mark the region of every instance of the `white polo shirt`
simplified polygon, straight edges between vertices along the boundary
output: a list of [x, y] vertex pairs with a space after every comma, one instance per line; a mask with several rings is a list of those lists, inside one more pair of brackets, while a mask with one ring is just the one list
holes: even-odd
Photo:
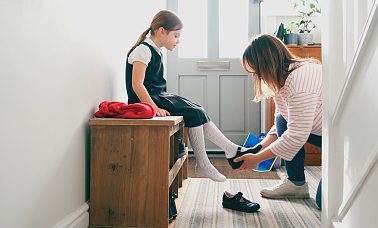
[[[147, 66], [149, 63], [151, 59], [152, 55], [151, 51], [147, 45], [142, 44], [138, 46], [129, 54], [128, 61], [129, 64], [133, 64], [134, 61], [138, 61], [143, 63]], [[153, 41], [148, 37], [143, 41], [151, 45], [162, 57], [161, 51]]]

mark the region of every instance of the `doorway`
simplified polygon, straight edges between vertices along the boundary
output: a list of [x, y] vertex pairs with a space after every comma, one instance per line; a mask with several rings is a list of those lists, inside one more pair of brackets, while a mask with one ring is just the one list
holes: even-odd
[[[167, 75], [168, 91], [187, 98], [203, 106], [206, 110], [211, 119], [230, 140], [239, 145], [243, 144], [249, 132], [260, 134], [260, 103], [253, 102], [253, 78], [244, 71], [240, 60], [245, 47], [252, 36], [260, 33], [260, 0], [167, 0], [167, 7], [178, 14], [184, 25], [180, 45], [172, 52], [168, 53], [167, 60]], [[206, 150], [218, 152], [219, 148], [210, 142], [206, 142]]]

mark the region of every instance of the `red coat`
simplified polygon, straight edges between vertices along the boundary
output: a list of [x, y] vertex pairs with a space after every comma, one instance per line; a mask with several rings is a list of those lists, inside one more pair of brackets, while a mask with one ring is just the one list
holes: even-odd
[[95, 113], [95, 117], [117, 118], [134, 119], [142, 119], [153, 118], [156, 114], [156, 108], [151, 105], [147, 103], [141, 102], [132, 104], [128, 104], [121, 102], [120, 102], [102, 101], [99, 106], [99, 110]]

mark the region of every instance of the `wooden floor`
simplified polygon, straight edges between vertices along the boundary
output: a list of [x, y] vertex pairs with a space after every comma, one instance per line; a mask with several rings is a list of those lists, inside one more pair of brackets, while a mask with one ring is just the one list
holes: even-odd
[[[191, 176], [189, 175], [189, 179], [187, 179], [183, 181], [183, 185], [179, 190], [179, 197], [180, 198], [176, 199], [176, 203], [177, 211], [180, 212], [180, 209], [183, 203], [185, 197], [184, 197], [189, 185], [191, 179], [190, 178]], [[312, 174], [310, 178], [316, 177], [315, 178], [317, 182], [320, 179], [321, 171], [317, 171], [321, 168], [315, 168], [315, 172], [313, 167], [308, 167], [307, 169], [306, 167], [306, 172], [310, 172]], [[277, 169], [276, 171], [279, 177], [282, 179], [285, 177], [286, 173], [284, 166], [283, 168]], [[194, 173], [193, 166], [188, 166], [189, 170], [188, 174], [193, 173]], [[175, 221], [177, 220], [173, 220], [169, 225], [169, 228], [173, 228], [175, 225]], [[224, 173], [224, 175], [228, 176], [228, 173]], [[214, 160], [214, 158], [210, 158], [210, 160]], [[223, 161], [227, 163], [226, 159]], [[217, 159], [217, 162], [219, 162], [219, 159]], [[230, 172], [234, 172], [231, 169]], [[242, 178], [240, 179], [245, 179], [243, 178]], [[314, 189], [311, 190], [314, 191]]]

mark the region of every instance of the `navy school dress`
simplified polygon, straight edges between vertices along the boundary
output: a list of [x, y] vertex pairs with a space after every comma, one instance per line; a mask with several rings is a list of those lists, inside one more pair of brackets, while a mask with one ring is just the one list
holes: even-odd
[[[166, 81], [164, 78], [164, 70], [162, 60], [160, 54], [149, 44], [145, 42], [141, 42], [150, 49], [152, 56], [146, 70], [144, 82], [143, 83], [152, 99], [158, 107], [167, 110], [172, 116], [184, 116], [185, 127], [196, 127], [204, 124], [210, 121], [210, 120], [203, 107], [188, 100], [188, 99], [165, 92], [167, 91]], [[133, 65], [128, 63], [126, 59], [126, 87], [128, 98], [128, 103], [130, 104], [140, 102], [140, 101], [132, 87], [132, 75]]]

